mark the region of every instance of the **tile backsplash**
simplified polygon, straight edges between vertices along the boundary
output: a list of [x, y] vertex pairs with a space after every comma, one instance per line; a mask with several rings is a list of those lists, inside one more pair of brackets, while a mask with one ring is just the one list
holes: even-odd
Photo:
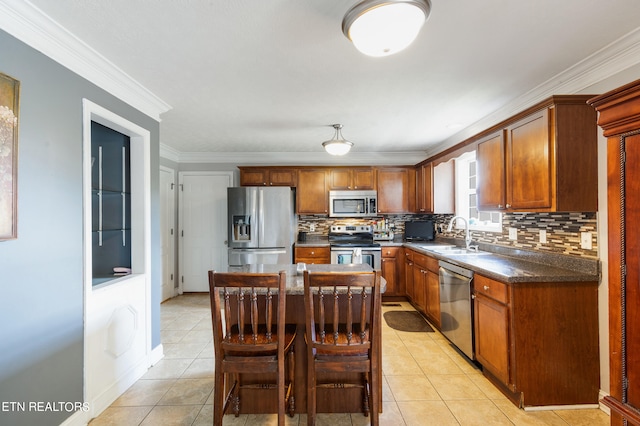
[[[504, 213], [502, 219], [502, 232], [471, 231], [471, 236], [474, 242], [493, 244], [513, 248], [541, 251], [549, 253], [571, 255], [597, 259], [598, 255], [597, 224], [597, 214], [592, 212], [585, 213]], [[298, 225], [299, 231], [306, 231], [310, 237], [318, 237], [327, 236], [331, 225], [347, 224], [364, 225], [372, 225], [380, 221], [382, 217], [367, 219], [335, 219], [318, 216], [308, 216], [300, 215]], [[445, 232], [452, 215], [385, 215], [384, 218], [396, 235], [403, 235], [405, 221], [427, 219], [433, 220], [436, 225], [436, 229], [442, 228], [444, 232], [439, 234], [445, 237], [464, 238], [464, 230], [455, 230], [451, 232]], [[592, 249], [581, 249], [581, 235], [584, 231], [591, 233]], [[509, 237], [509, 228], [515, 228], [517, 232], [517, 239], [512, 241]], [[546, 243], [539, 243], [541, 229], [546, 231]], [[313, 232], [310, 231], [312, 224], [315, 228]]]

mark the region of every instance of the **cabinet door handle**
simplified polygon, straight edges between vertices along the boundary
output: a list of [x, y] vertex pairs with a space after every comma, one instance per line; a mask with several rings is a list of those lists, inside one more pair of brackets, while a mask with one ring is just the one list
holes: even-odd
[[510, 204], [506, 204], [506, 208], [511, 208], [511, 205]]
[[497, 207], [498, 209], [502, 209], [503, 208], [502, 204], [498, 204]]
[[486, 291], [487, 291], [491, 288], [490, 287], [485, 285], [484, 287], [483, 285], [483, 289]]

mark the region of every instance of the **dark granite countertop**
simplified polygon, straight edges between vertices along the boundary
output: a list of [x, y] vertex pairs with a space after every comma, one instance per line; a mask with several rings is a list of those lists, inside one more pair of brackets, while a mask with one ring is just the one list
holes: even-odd
[[[296, 264], [251, 264], [249, 265], [228, 268], [227, 272], [264, 273], [276, 273], [285, 270], [287, 279], [286, 288], [287, 294], [296, 295], [304, 295], [304, 289], [303, 272], [298, 272]], [[311, 272], [345, 272], [352, 271], [354, 272], [369, 271], [373, 270], [368, 264], [351, 264], [347, 265], [327, 264], [308, 264], [304, 266]], [[381, 277], [380, 286], [381, 293], [386, 292], [386, 280]]]
[[295, 244], [296, 247], [318, 247], [329, 246], [329, 244], [328, 237], [313, 236], [315, 237], [307, 237], [307, 241], [297, 241]]
[[423, 248], [426, 243], [404, 243], [404, 246], [430, 256], [465, 268], [499, 281], [511, 283], [534, 282], [598, 282], [600, 277], [600, 268], [598, 260], [558, 254], [543, 253], [525, 250], [512, 249], [490, 245], [482, 245], [479, 249], [485, 253], [459, 255], [451, 254], [445, 255]]
[[[438, 239], [432, 242], [417, 243], [405, 242], [399, 238], [389, 241], [378, 241], [382, 247], [407, 247], [435, 258], [449, 262], [496, 280], [509, 283], [528, 282], [600, 282], [600, 262], [596, 259], [526, 250], [517, 249], [489, 244], [480, 244], [481, 255], [464, 255], [442, 254], [422, 248], [423, 245], [446, 244], [460, 245], [461, 241], [454, 239]], [[297, 247], [313, 247], [330, 246], [327, 237], [317, 237], [313, 236], [302, 242], [296, 242]]]

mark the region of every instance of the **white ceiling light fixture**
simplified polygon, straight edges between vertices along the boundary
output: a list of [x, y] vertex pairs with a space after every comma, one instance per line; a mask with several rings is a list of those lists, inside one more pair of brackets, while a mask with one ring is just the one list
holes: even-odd
[[328, 154], [332, 155], [339, 156], [347, 154], [350, 150], [353, 145], [353, 143], [343, 138], [341, 133], [342, 125], [340, 124], [334, 124], [335, 133], [333, 139], [323, 142], [322, 145]]
[[430, 0], [364, 0], [354, 6], [345, 14], [342, 24], [342, 30], [346, 37], [350, 39], [358, 50], [367, 55], [377, 57], [392, 55], [408, 47], [415, 39], [430, 13], [431, 7]]

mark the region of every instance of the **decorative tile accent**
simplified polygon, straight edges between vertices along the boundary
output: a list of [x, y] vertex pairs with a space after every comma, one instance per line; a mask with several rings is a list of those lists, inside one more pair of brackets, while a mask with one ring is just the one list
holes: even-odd
[[[597, 222], [597, 213], [591, 212], [577, 213], [503, 213], [502, 233], [479, 231], [470, 232], [474, 242], [492, 244], [511, 248], [532, 250], [553, 254], [563, 254], [598, 259]], [[299, 216], [298, 230], [307, 232], [312, 237], [327, 237], [331, 225], [353, 224], [358, 225], [374, 225], [384, 218], [396, 235], [402, 235], [404, 231], [404, 222], [412, 220], [433, 220], [438, 230], [441, 226], [444, 231], [440, 235], [444, 237], [464, 239], [464, 230], [445, 231], [453, 215], [387, 215], [374, 218], [335, 219], [319, 216]], [[592, 232], [592, 250], [582, 249], [580, 243], [581, 232]], [[517, 240], [509, 240], [509, 228], [515, 228], [519, 231]], [[547, 242], [542, 245], [539, 241], [539, 230], [546, 230]], [[311, 223], [316, 227], [314, 232], [309, 231]]]

